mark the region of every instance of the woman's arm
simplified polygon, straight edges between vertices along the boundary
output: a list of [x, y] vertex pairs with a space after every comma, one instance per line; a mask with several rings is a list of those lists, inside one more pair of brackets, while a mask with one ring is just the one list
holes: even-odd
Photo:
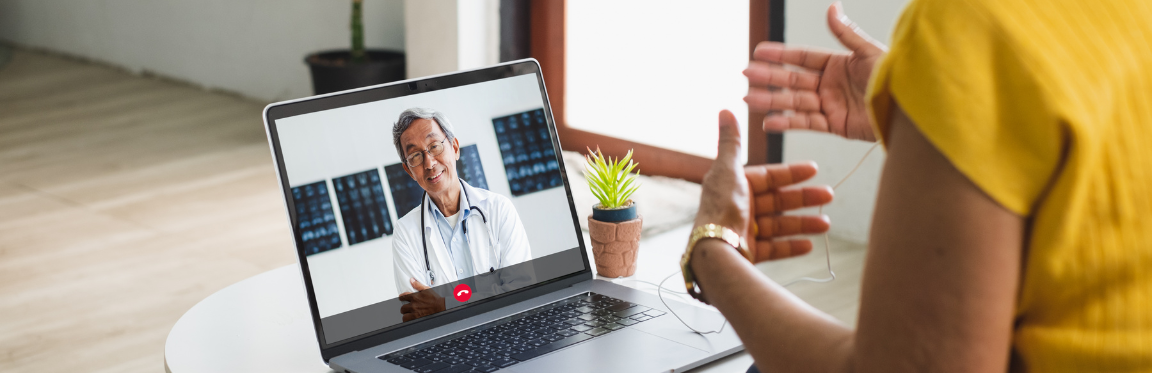
[[[800, 300], [775, 283], [765, 278], [732, 248], [715, 239], [700, 242], [690, 262], [705, 296], [728, 318], [763, 372], [813, 371], [875, 371], [879, 372], [922, 371], [1005, 371], [1008, 366], [1014, 307], [1019, 282], [1025, 220], [1002, 207], [976, 187], [930, 144], [897, 106], [890, 124], [889, 153], [882, 176], [865, 269], [857, 331], [853, 332]], [[702, 204], [734, 206], [722, 187], [706, 187]], [[698, 216], [697, 221], [732, 219], [737, 213], [728, 212], [715, 216]], [[733, 168], [718, 159], [712, 170]], [[721, 137], [724, 145], [725, 124], [738, 131], [736, 123], [722, 124]], [[701, 206], [702, 213], [718, 210]]]

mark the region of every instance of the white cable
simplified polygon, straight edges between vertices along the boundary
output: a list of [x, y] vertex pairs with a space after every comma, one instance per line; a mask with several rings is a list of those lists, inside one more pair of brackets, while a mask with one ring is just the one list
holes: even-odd
[[[802, 277], [788, 281], [782, 286], [787, 287], [803, 281], [819, 283], [825, 283], [830, 282], [836, 279], [836, 275], [831, 266], [830, 255], [830, 243], [827, 232], [823, 234], [825, 246], [826, 260], [826, 264], [829, 277], [822, 278]], [[854, 174], [864, 162], [873, 150], [881, 144], [877, 141], [863, 156], [851, 171], [841, 179], [838, 183], [833, 186], [832, 190], [834, 191], [838, 188]], [[823, 205], [818, 208], [818, 214], [822, 214]]]
[[684, 321], [666, 302], [663, 297], [662, 292], [664, 290], [663, 283], [681, 271], [676, 271], [668, 276], [657, 285], [659, 298], [664, 305], [683, 325], [695, 333], [702, 335], [718, 333], [722, 332], [727, 324], [726, 317], [721, 326], [718, 330], [704, 332], [697, 330]]
[[[626, 278], [620, 277], [622, 278], [616, 278], [611, 280], [612, 282], [627, 281], [631, 281], [645, 284], [650, 285], [657, 288], [661, 288], [661, 285], [656, 283], [645, 281], [643, 280]], [[676, 294], [683, 295], [689, 294], [685, 291], [678, 291], [670, 289], [664, 288], [664, 292], [665, 291]]]
[[[727, 324], [726, 318], [719, 329], [714, 331], [700, 331], [687, 324], [667, 303], [663, 297], [663, 292], [666, 291], [678, 294], [688, 294], [685, 292], [680, 292], [664, 288], [663, 285], [666, 281], [682, 271], [676, 271], [663, 279], [658, 285], [647, 281], [632, 279], [629, 280], [656, 286], [659, 298], [666, 308], [686, 327], [695, 333], [702, 335], [722, 332]], [[787, 282], [782, 286], [787, 287], [803, 281], [822, 283], [830, 282], [836, 279], [836, 275], [831, 266], [830, 253], [830, 243], [827, 232], [823, 236], [825, 244], [826, 264], [829, 276], [825, 278], [800, 277]], [[835, 185], [831, 188], [834, 191], [856, 172], [875, 148], [879, 146], [879, 143], [875, 143], [864, 155], [851, 171]], [[818, 214], [822, 214], [823, 205], [818, 208]]]
[[696, 333], [701, 335], [718, 333], [722, 332], [727, 323], [726, 318], [720, 329], [713, 331], [700, 331], [692, 327], [680, 317], [672, 307], [670, 307], [663, 297], [663, 292], [668, 292], [676, 294], [685, 295], [689, 294], [685, 291], [678, 291], [666, 288], [662, 285], [668, 280], [682, 271], [676, 271], [666, 277], [658, 284], [642, 280], [636, 279], [623, 278], [623, 277], [611, 279], [612, 283], [619, 283], [619, 281], [632, 281], [654, 286], [657, 288], [658, 296], [665, 307], [687, 328]]

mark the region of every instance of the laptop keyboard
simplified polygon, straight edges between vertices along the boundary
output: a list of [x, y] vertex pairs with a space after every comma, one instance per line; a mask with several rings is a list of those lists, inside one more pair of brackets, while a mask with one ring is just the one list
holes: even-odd
[[429, 373], [493, 372], [539, 356], [625, 328], [664, 314], [665, 312], [595, 293], [589, 292], [555, 302], [407, 349], [380, 356], [377, 358], [417, 372]]

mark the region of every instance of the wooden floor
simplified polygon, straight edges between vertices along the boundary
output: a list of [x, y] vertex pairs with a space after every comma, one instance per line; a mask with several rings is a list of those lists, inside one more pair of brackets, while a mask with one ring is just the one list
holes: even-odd
[[185, 311], [213, 292], [242, 279], [295, 261], [283, 209], [261, 120], [262, 104], [166, 81], [134, 76], [111, 68], [18, 50], [9, 64], [0, 70], [0, 371], [91, 372], [163, 372], [163, 346], [168, 331]]
[[[165, 337], [181, 315], [204, 297], [242, 279], [295, 261], [282, 205], [260, 116], [264, 104], [174, 83], [131, 75], [111, 68], [18, 50], [9, 65], [0, 69], [0, 372], [162, 372]], [[830, 284], [799, 284], [792, 288], [798, 295], [849, 324], [855, 321], [863, 247], [833, 240], [833, 263], [841, 278]], [[815, 255], [759, 266], [779, 282], [801, 275], [824, 276], [821, 241]]]

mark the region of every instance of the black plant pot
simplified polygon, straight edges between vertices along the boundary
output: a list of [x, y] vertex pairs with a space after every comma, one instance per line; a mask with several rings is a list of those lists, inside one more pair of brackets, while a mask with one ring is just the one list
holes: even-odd
[[637, 218], [637, 205], [635, 202], [631, 202], [628, 206], [616, 209], [601, 209], [599, 204], [594, 205], [592, 218], [598, 221], [611, 223], [628, 221]]
[[317, 95], [396, 81], [405, 79], [406, 73], [405, 53], [386, 50], [370, 49], [366, 51], [369, 61], [352, 65], [349, 50], [339, 50], [319, 52], [307, 56], [304, 61], [310, 68], [314, 91]]

